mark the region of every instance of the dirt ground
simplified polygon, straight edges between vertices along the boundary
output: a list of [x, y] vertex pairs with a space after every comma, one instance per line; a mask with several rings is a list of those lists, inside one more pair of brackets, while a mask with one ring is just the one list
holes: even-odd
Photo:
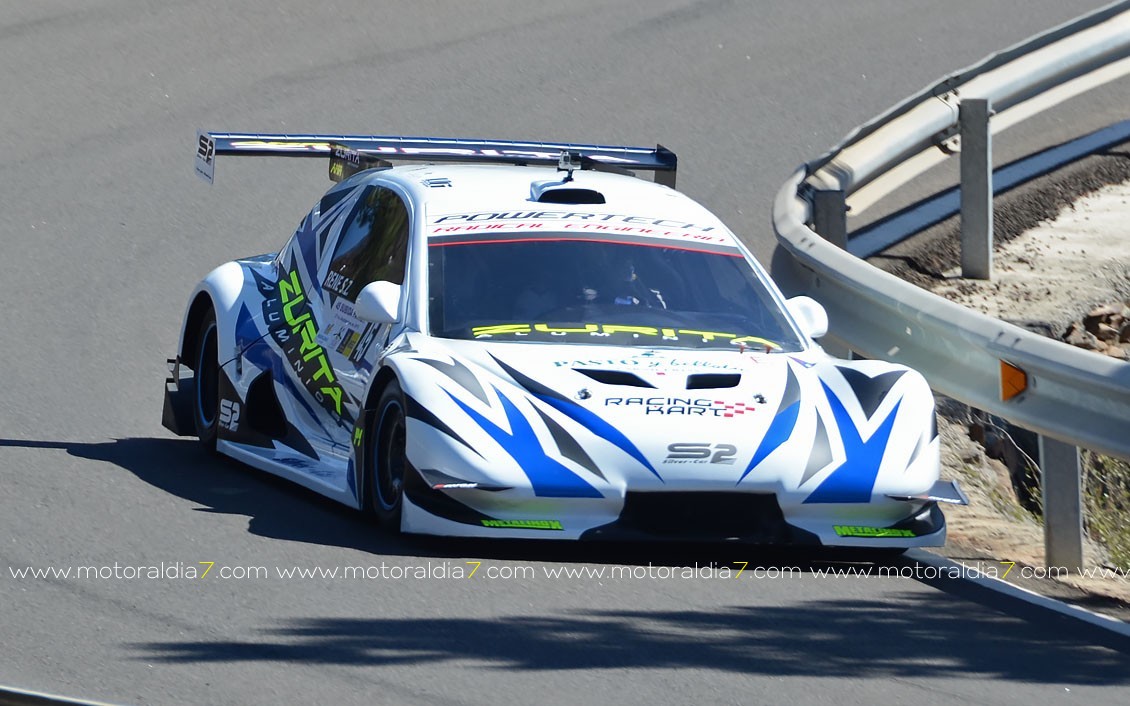
[[[994, 276], [991, 281], [962, 280], [958, 264], [959, 224], [954, 216], [870, 262], [925, 288], [974, 309], [1058, 339], [1096, 306], [1127, 301], [1130, 290], [1130, 151], [1126, 146], [1089, 158], [996, 198], [994, 206], [995, 233]], [[984, 447], [969, 437], [970, 410], [957, 402], [942, 400], [939, 427], [942, 440], [943, 476], [958, 478], [972, 501], [969, 507], [948, 507], [949, 541], [942, 554], [972, 565], [994, 563], [1016, 562], [1018, 566], [1045, 567], [1043, 527], [1035, 516], [1021, 507], [1007, 466], [987, 456]], [[1079, 576], [1024, 580], [1014, 570], [1007, 579], [1034, 591], [1073, 602], [1130, 621], [1130, 576], [1109, 571], [1107, 577], [1086, 579]], [[1089, 542], [1084, 552], [1088, 568], [1112, 567], [1102, 547]]]

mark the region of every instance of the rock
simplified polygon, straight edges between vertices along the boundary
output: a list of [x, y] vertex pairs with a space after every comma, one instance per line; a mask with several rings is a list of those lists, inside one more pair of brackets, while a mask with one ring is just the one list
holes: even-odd
[[1091, 334], [1100, 335], [1099, 327], [1104, 324], [1110, 326], [1112, 322], [1113, 317], [1120, 316], [1122, 308], [1120, 305], [1104, 305], [1093, 308], [1087, 315], [1083, 317], [1083, 326]]
[[1071, 324], [1064, 336], [1064, 341], [1072, 345], [1089, 350], [1098, 350], [1103, 347], [1095, 336], [1091, 333], [1087, 331], [1077, 322]]
[[1118, 341], [1121, 343], [1125, 343], [1130, 342], [1130, 323], [1124, 323], [1120, 328]]
[[1125, 348], [1117, 345], [1108, 345], [1104, 351], [1106, 355], [1110, 356], [1110, 357], [1122, 360], [1130, 360], [1130, 355]]
[[1111, 342], [1116, 340], [1119, 336], [1119, 330], [1111, 325], [1104, 323], [1099, 323], [1096, 328], [1095, 335], [1098, 340], [1105, 342]]

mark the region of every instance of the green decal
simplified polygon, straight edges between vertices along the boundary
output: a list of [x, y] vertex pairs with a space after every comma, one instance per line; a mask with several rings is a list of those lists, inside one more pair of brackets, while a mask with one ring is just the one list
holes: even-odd
[[913, 531], [906, 529], [885, 528], [861, 526], [846, 526], [838, 525], [833, 527], [837, 535], [843, 537], [888, 538], [903, 538], [916, 536]]
[[549, 530], [563, 530], [563, 527], [559, 521], [555, 520], [507, 520], [483, 519], [481, 522], [483, 526], [493, 528], [518, 529]]

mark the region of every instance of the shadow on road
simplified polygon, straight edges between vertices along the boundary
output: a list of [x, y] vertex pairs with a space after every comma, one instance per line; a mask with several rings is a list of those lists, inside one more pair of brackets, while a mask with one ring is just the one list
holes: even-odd
[[[312, 619], [264, 631], [259, 639], [245, 642], [166, 642], [135, 645], [148, 659], [175, 662], [260, 660], [354, 664], [426, 663], [468, 659], [486, 661], [501, 669], [569, 669], [644, 666], [679, 666], [787, 675], [923, 676], [973, 672], [1022, 681], [1104, 684], [1130, 684], [1130, 640], [958, 580], [942, 577], [922, 581], [941, 593], [884, 594], [883, 601], [849, 598], [784, 606], [732, 606], [710, 611], [638, 612], [601, 611], [538, 617], [391, 619]], [[206, 454], [193, 440], [134, 438], [100, 443], [1, 440], [0, 447], [59, 449], [77, 457], [114, 464], [153, 486], [202, 506], [195, 511], [248, 516], [248, 532], [265, 537], [356, 549], [373, 555], [634, 566], [732, 566], [738, 548], [731, 545], [573, 543], [394, 536], [377, 528], [358, 513], [290, 483], [225, 458]], [[740, 553], [748, 568], [794, 567], [802, 572], [859, 564], [861, 554], [742, 547]], [[847, 579], [843, 585], [858, 597], [860, 582], [905, 580], [872, 576]], [[910, 558], [888, 558], [885, 566], [915, 567]]]
[[[380, 555], [446, 558], [467, 557], [487, 559], [681, 566], [712, 562], [732, 566], [736, 551], [732, 545], [546, 542], [533, 540], [435, 538], [415, 536], [395, 536], [377, 527], [362, 514], [294, 484], [222, 456], [206, 453], [194, 440], [167, 438], [130, 438], [98, 443], [0, 439], [0, 447], [59, 449], [77, 457], [114, 464], [152, 486], [199, 505], [196, 511], [248, 516], [248, 532], [263, 537], [356, 549]], [[808, 569], [814, 564], [859, 560], [860, 556], [842, 552], [758, 549], [751, 557], [743, 545], [741, 559], [750, 561], [749, 567], [789, 565]]]
[[686, 668], [767, 675], [864, 678], [978, 676], [1032, 683], [1118, 685], [1130, 683], [1130, 658], [994, 611], [980, 610], [958, 601], [919, 593], [902, 593], [879, 600], [852, 599], [804, 602], [787, 606], [732, 606], [703, 611], [594, 611], [550, 616], [516, 616], [481, 619], [448, 616], [422, 619], [361, 619], [315, 618], [263, 630], [258, 639], [243, 641], [146, 643], [134, 645], [144, 660], [177, 663], [265, 661], [343, 665], [413, 665], [472, 660], [498, 670], [549, 670], [655, 668]]

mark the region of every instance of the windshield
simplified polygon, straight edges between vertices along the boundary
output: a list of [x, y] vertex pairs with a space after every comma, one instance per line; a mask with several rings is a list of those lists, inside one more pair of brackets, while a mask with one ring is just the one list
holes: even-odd
[[601, 241], [540, 234], [532, 239], [527, 235], [489, 241], [434, 241], [429, 245], [430, 333], [443, 338], [730, 349], [740, 346], [777, 351], [800, 351], [801, 343], [742, 255], [732, 248], [691, 249], [658, 245], [653, 239], [642, 243]]

